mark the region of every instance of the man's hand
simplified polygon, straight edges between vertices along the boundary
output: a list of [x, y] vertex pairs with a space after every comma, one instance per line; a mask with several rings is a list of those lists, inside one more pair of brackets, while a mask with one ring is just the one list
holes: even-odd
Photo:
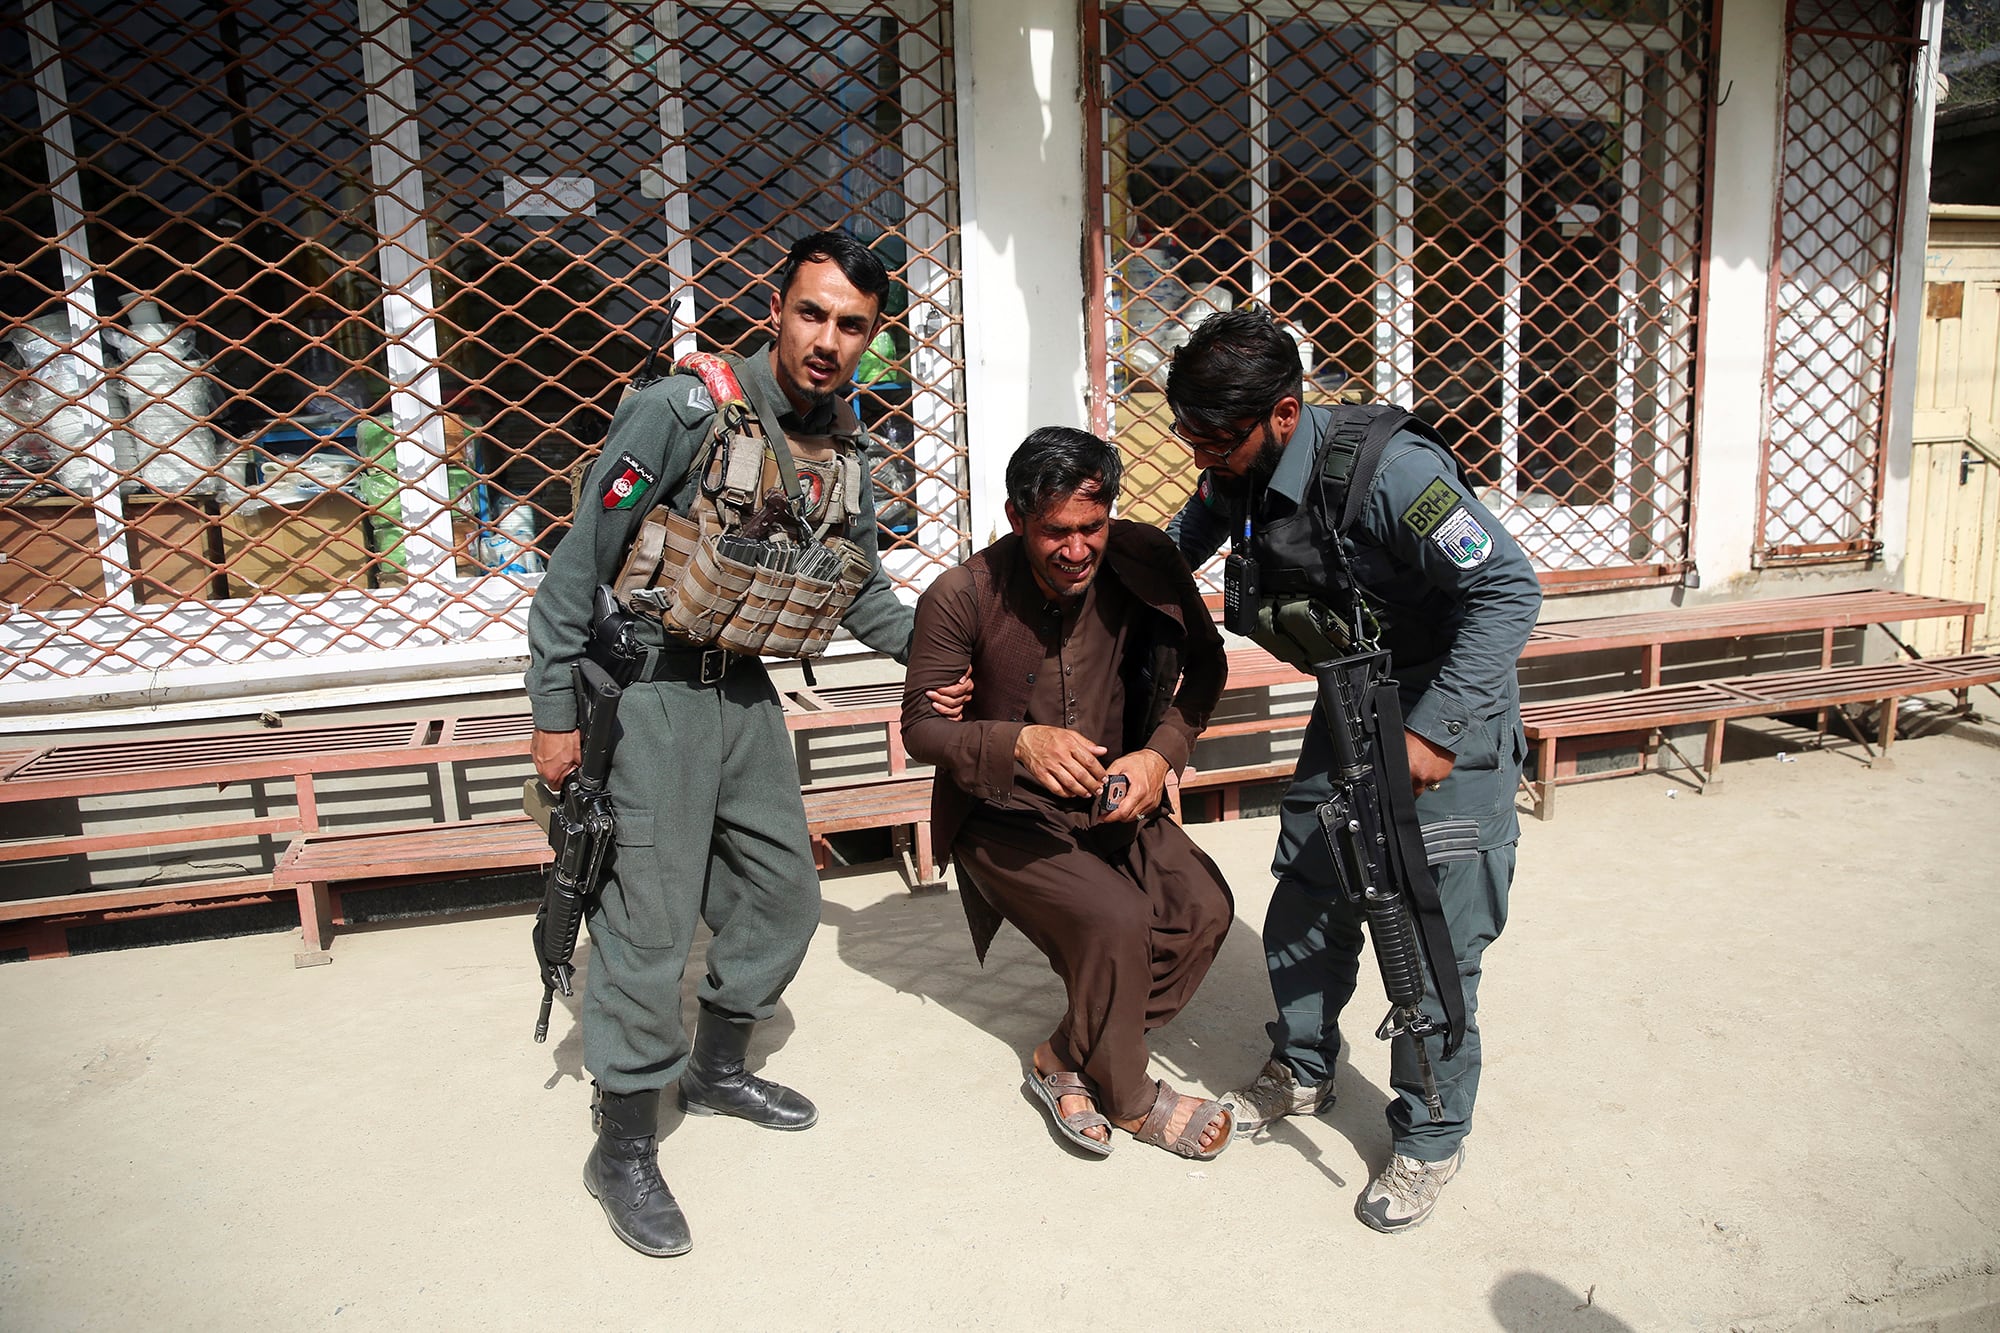
[[1405, 735], [1408, 764], [1414, 795], [1418, 796], [1442, 783], [1452, 770], [1455, 763], [1455, 755], [1450, 751], [1436, 745], [1424, 737], [1407, 729]]
[[943, 688], [926, 691], [926, 697], [936, 715], [946, 720], [955, 722], [962, 720], [964, 710], [970, 703], [973, 691], [971, 673], [969, 669], [956, 682]]
[[1103, 823], [1136, 822], [1150, 816], [1160, 805], [1170, 767], [1165, 757], [1150, 749], [1141, 749], [1118, 759], [1108, 767], [1107, 772], [1126, 775], [1130, 785], [1124, 797], [1113, 811], [1100, 817]]
[[531, 742], [531, 758], [538, 776], [551, 791], [558, 791], [566, 777], [581, 765], [581, 740], [579, 731], [555, 732], [535, 729]]
[[1029, 725], [1022, 730], [1016, 742], [1014, 756], [1036, 782], [1052, 792], [1071, 797], [1095, 797], [1100, 791], [1105, 773], [1099, 758], [1107, 752], [1104, 747], [1091, 744], [1081, 733], [1045, 725]]

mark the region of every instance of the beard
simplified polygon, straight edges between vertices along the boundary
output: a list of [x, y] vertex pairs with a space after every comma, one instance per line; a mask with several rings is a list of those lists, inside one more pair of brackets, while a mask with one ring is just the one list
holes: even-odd
[[1268, 484], [1278, 467], [1287, 446], [1286, 442], [1280, 442], [1267, 432], [1265, 440], [1246, 472], [1246, 480], [1258, 488]]
[[1211, 487], [1214, 492], [1230, 500], [1241, 500], [1256, 493], [1268, 484], [1275, 472], [1287, 446], [1268, 434], [1242, 477], [1236, 477], [1214, 470], [1210, 472]]
[[815, 413], [832, 402], [837, 395], [837, 389], [817, 390], [810, 383], [793, 380], [788, 384], [797, 400], [806, 405], [808, 415]]

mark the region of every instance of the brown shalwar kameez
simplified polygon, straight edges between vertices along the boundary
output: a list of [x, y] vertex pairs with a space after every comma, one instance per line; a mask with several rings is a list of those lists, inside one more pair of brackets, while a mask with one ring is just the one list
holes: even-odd
[[[1120, 1119], [1140, 1119], [1152, 1106], [1156, 1090], [1147, 1075], [1146, 1033], [1172, 1020], [1191, 998], [1219, 950], [1232, 918], [1232, 901], [1219, 869], [1163, 811], [1136, 823], [1099, 824], [1088, 800], [1057, 795], [1035, 783], [1011, 759], [1013, 740], [1025, 725], [1047, 725], [1077, 731], [1105, 748], [1105, 765], [1149, 742], [1178, 770], [1221, 688], [1220, 644], [1177, 555], [1166, 551], [1187, 587], [1142, 599], [1120, 574], [1148, 583], [1129, 558], [1110, 559], [1083, 597], [1063, 608], [1042, 596], [1023, 560], [994, 562], [1006, 596], [980, 598], [953, 570], [920, 603], [906, 692], [906, 738], [912, 755], [940, 763], [944, 783], [965, 781], [967, 763], [985, 791], [938, 831], [986, 901], [1039, 948], [1065, 983], [1069, 1007], [1050, 1040], [1057, 1057], [1096, 1086], [1101, 1110]], [[1147, 737], [1130, 738], [1127, 705], [1135, 636], [1151, 632], [1162, 601], [1197, 622], [1187, 637], [1188, 670], [1174, 708]], [[922, 700], [932, 675], [947, 684], [969, 666], [974, 674], [973, 728], [983, 703], [1007, 701], [1009, 667], [1028, 666], [1025, 681], [1013, 680], [1016, 706], [994, 721], [1000, 733], [980, 738], [934, 715], [912, 717], [911, 699]], [[1159, 560], [1153, 544], [1127, 531], [1116, 544], [1120, 556]], [[1004, 745], [1007, 790], [995, 790]], [[981, 622], [996, 614], [1010, 622], [1001, 627]]]

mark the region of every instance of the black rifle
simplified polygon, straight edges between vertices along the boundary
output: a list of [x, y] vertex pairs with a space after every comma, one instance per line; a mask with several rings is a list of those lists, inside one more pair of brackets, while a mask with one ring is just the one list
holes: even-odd
[[1466, 1016], [1457, 962], [1429, 865], [1477, 856], [1477, 821], [1449, 820], [1424, 828], [1417, 824], [1396, 682], [1389, 678], [1389, 654], [1377, 650], [1314, 665], [1319, 700], [1334, 752], [1332, 797], [1317, 810], [1341, 895], [1364, 913], [1391, 1009], [1375, 1033], [1380, 1040], [1408, 1034], [1415, 1048], [1427, 1107], [1434, 1120], [1444, 1116], [1424, 1039], [1440, 1031], [1421, 1005], [1426, 992], [1426, 972], [1445, 1016], [1443, 1054], [1448, 1059], [1464, 1040]]
[[587, 901], [598, 889], [614, 828], [614, 816], [606, 786], [614, 741], [616, 717], [622, 690], [595, 661], [583, 660], [573, 668], [582, 752], [580, 766], [566, 777], [552, 810], [547, 832], [554, 856], [533, 934], [534, 947], [544, 989], [534, 1040], [545, 1043], [555, 992], [573, 995], [573, 958]]

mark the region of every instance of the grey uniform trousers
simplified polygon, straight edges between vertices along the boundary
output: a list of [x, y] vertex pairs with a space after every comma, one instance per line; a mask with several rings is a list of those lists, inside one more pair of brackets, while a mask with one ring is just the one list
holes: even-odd
[[[1428, 1045], [1445, 1117], [1433, 1122], [1424, 1103], [1412, 1039], [1396, 1037], [1391, 1050], [1392, 1099], [1386, 1112], [1396, 1152], [1429, 1162], [1450, 1158], [1468, 1132], [1482, 1066], [1477, 1000], [1484, 950], [1504, 928], [1515, 861], [1517, 826], [1512, 806], [1522, 758], [1517, 715], [1510, 713], [1484, 721], [1460, 748], [1452, 774], [1433, 792], [1424, 792], [1416, 802], [1419, 821], [1472, 816], [1482, 823], [1482, 856], [1434, 871], [1457, 959], [1467, 1012], [1467, 1036], [1451, 1060], [1441, 1060], [1442, 1040], [1433, 1036]], [[1262, 934], [1277, 1017], [1268, 1027], [1274, 1056], [1304, 1085], [1331, 1078], [1340, 1046], [1339, 1017], [1355, 990], [1365, 944], [1363, 913], [1338, 898], [1330, 857], [1315, 812], [1331, 793], [1331, 745], [1316, 707], [1301, 748], [1297, 772], [1281, 807], [1280, 834], [1272, 871], [1278, 878]], [[1443, 1014], [1434, 997], [1427, 994], [1423, 1007], [1442, 1029]], [[1366, 1015], [1371, 1034], [1380, 1015]]]
[[587, 917], [591, 941], [582, 1008], [585, 1067], [604, 1089], [623, 1095], [662, 1088], [678, 1080], [691, 1049], [681, 1012], [681, 983], [699, 918], [713, 932], [697, 997], [704, 1007], [730, 1019], [763, 1020], [774, 1012], [779, 996], [798, 970], [820, 916], [819, 880], [812, 859], [796, 760], [776, 692], [761, 662], [734, 657], [720, 685], [670, 679], [631, 686], [624, 693], [609, 785], [617, 821], [615, 844], [598, 901]]

